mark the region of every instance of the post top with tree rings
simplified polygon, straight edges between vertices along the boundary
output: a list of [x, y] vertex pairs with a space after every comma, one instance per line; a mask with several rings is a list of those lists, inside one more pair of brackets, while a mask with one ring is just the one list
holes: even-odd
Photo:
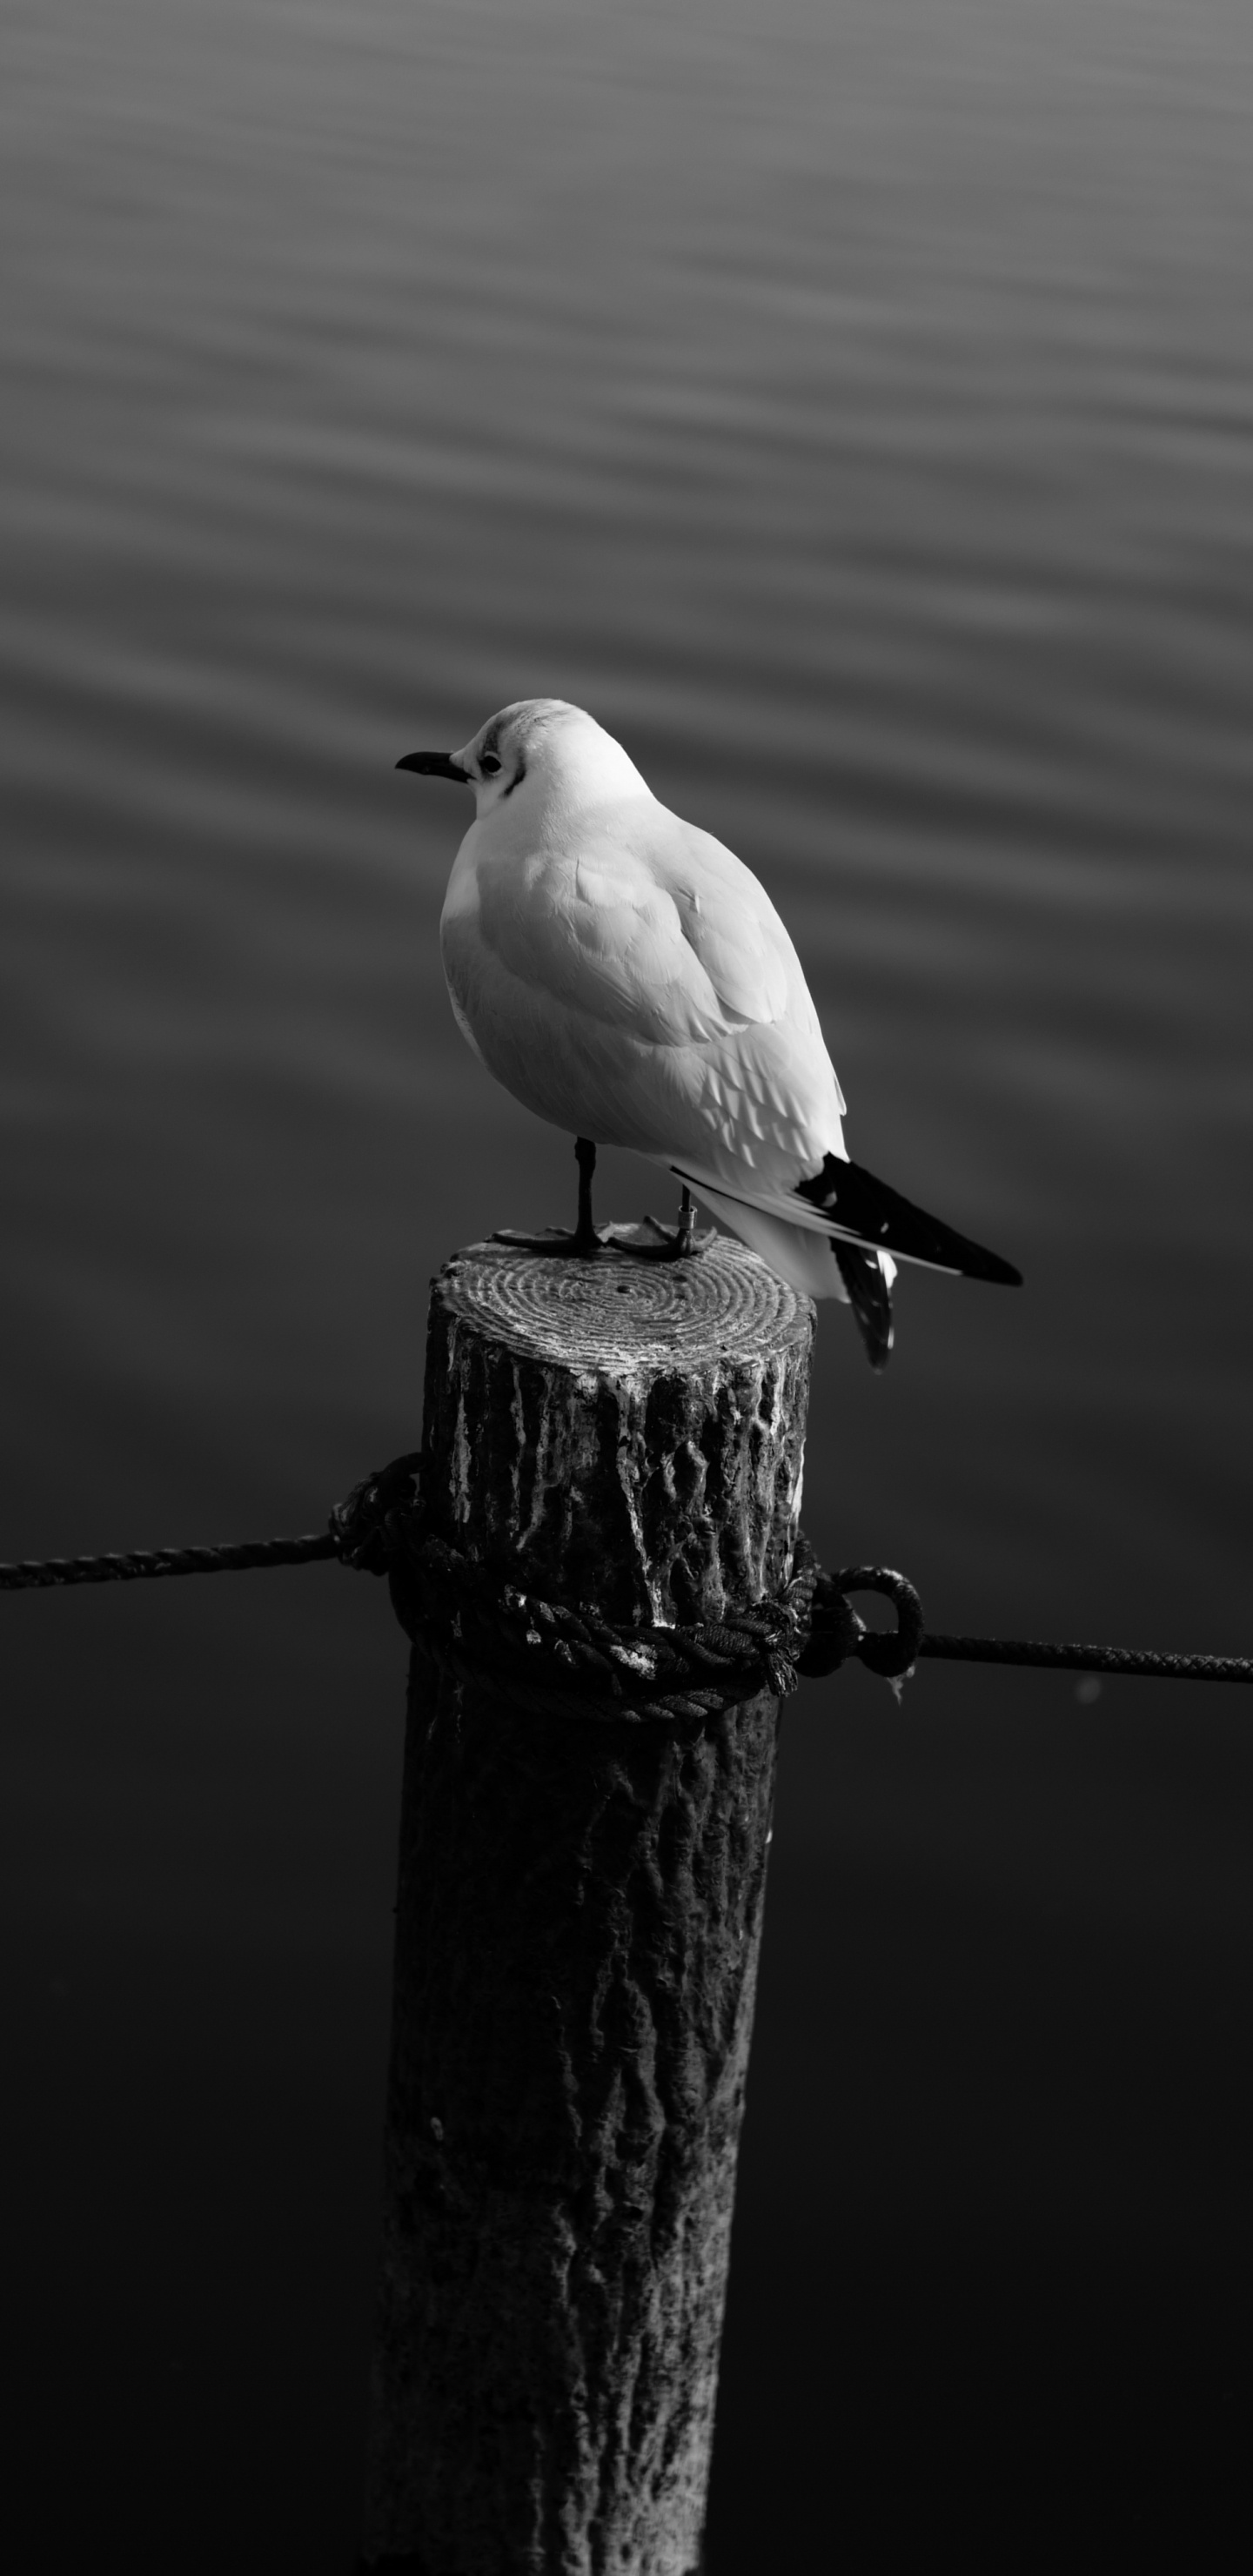
[[[594, 1260], [549, 1257], [489, 1242], [470, 1246], [451, 1260], [439, 1277], [439, 1290], [448, 1311], [528, 1357], [579, 1373], [616, 1377], [658, 1369], [708, 1368], [712, 1351], [731, 1363], [762, 1350], [808, 1341], [814, 1312], [811, 1300], [775, 1275], [737, 1239], [715, 1235], [692, 1257], [671, 1262], [643, 1261], [609, 1243]], [[644, 1245], [656, 1240], [645, 1228], [622, 1228], [619, 1237], [636, 1234]]]
[[[718, 1237], [693, 1259], [642, 1261], [611, 1245], [590, 1259], [548, 1256], [506, 1243], [472, 1245], [452, 1259], [432, 1285], [424, 1385], [422, 1498], [427, 1532], [523, 1591], [593, 1613], [619, 1626], [686, 1626], [753, 1610], [776, 1597], [790, 1576], [800, 1491], [814, 1306], [737, 1241]], [[411, 1568], [392, 1570], [392, 1598], [404, 1625], [419, 1609], [401, 1605]]]

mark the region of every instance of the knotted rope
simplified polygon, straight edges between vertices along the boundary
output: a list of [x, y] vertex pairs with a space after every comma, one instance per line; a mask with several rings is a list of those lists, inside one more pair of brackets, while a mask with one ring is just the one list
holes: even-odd
[[[905, 1576], [883, 1566], [857, 1565], [825, 1572], [802, 1536], [795, 1542], [793, 1575], [775, 1600], [721, 1619], [676, 1625], [614, 1625], [592, 1609], [549, 1602], [454, 1548], [427, 1528], [421, 1497], [419, 1453], [411, 1453], [362, 1481], [332, 1513], [328, 1531], [292, 1538], [0, 1564], [0, 1591], [289, 1565], [334, 1558], [353, 1569], [391, 1577], [407, 1623], [430, 1651], [462, 1673], [489, 1674], [527, 1703], [571, 1698], [609, 1718], [702, 1720], [766, 1689], [785, 1696], [802, 1677], [824, 1677], [852, 1657], [895, 1684], [926, 1658], [1202, 1681], [1253, 1682], [1253, 1658], [1170, 1654], [1093, 1645], [926, 1633], [919, 1594]], [[848, 1598], [853, 1593], [876, 1593], [894, 1605], [897, 1626], [886, 1633], [869, 1629]]]

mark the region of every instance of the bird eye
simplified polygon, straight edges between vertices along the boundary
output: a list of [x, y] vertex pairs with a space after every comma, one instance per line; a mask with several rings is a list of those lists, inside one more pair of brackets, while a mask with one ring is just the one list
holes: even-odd
[[487, 753], [480, 758], [480, 770], [485, 775], [495, 775], [501, 770], [502, 764], [499, 758], [493, 754]]

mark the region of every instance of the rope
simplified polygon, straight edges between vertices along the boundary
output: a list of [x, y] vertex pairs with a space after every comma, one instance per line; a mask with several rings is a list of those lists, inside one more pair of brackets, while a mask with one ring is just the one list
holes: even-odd
[[1176, 1654], [1076, 1643], [1007, 1640], [927, 1633], [919, 1640], [919, 1655], [939, 1659], [1110, 1673], [1139, 1677], [1220, 1682], [1253, 1682], [1253, 1658]]
[[210, 1546], [200, 1546], [0, 1563], [0, 1591], [235, 1570], [259, 1569], [340, 1557], [339, 1541], [331, 1530], [304, 1536]]
[[[547, 1602], [455, 1549], [426, 1529], [420, 1491], [421, 1455], [411, 1452], [365, 1480], [332, 1512], [327, 1531], [291, 1538], [0, 1564], [0, 1591], [292, 1565], [334, 1559], [358, 1571], [390, 1576], [407, 1627], [439, 1659], [463, 1674], [490, 1675], [526, 1704], [552, 1705], [575, 1696], [607, 1718], [703, 1720], [763, 1691], [785, 1696], [801, 1677], [824, 1677], [852, 1658], [897, 1685], [922, 1658], [1226, 1683], [1253, 1683], [1253, 1658], [1171, 1654], [1096, 1645], [935, 1634], [925, 1630], [919, 1593], [903, 1574], [870, 1564], [823, 1572], [803, 1536], [795, 1544], [793, 1577], [775, 1601], [710, 1622], [616, 1626], [592, 1610]], [[888, 1632], [870, 1630], [850, 1603], [851, 1593], [876, 1593], [895, 1608], [896, 1626]]]

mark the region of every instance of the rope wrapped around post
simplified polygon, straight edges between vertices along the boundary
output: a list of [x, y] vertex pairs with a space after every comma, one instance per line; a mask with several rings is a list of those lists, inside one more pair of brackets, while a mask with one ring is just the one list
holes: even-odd
[[[609, 1719], [703, 1721], [768, 1688], [783, 1697], [796, 1689], [799, 1677], [824, 1677], [853, 1654], [886, 1679], [897, 1680], [912, 1670], [922, 1634], [922, 1607], [913, 1585], [891, 1570], [861, 1565], [824, 1574], [803, 1537], [796, 1542], [793, 1574], [776, 1601], [714, 1621], [616, 1626], [595, 1612], [545, 1601], [427, 1532], [421, 1494], [421, 1456], [413, 1452], [360, 1483], [331, 1517], [341, 1559], [356, 1569], [390, 1577], [407, 1595], [403, 1623], [413, 1632], [416, 1611], [426, 1648], [454, 1669], [496, 1672], [517, 1693], [550, 1701], [574, 1693]], [[897, 1607], [898, 1627], [888, 1634], [871, 1632], [847, 1600], [851, 1590], [880, 1592]]]

